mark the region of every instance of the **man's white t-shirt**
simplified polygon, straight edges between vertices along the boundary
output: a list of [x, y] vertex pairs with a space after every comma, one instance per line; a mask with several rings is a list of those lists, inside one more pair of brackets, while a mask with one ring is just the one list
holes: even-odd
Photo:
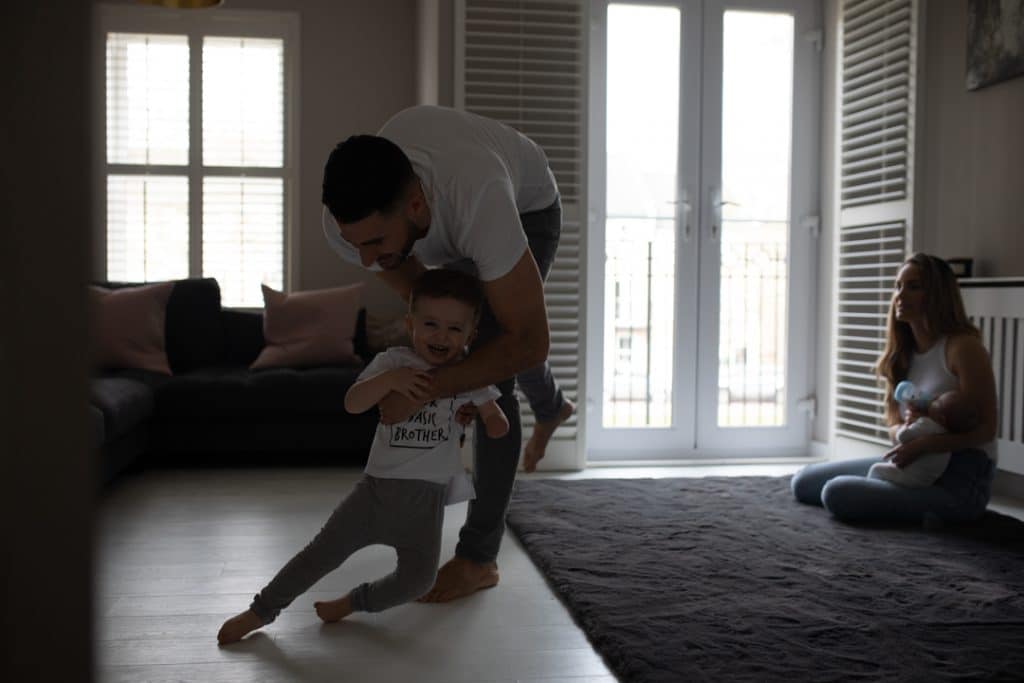
[[[559, 194], [544, 151], [530, 139], [504, 124], [466, 112], [440, 107], [424, 105], [404, 110], [385, 123], [378, 134], [398, 145], [408, 157], [422, 184], [431, 212], [431, 222], [426, 236], [415, 242], [412, 252], [426, 267], [438, 267], [465, 259], [473, 261], [481, 281], [492, 281], [508, 273], [529, 247], [518, 215], [551, 207]], [[324, 206], [321, 220], [327, 240], [342, 259], [361, 266], [357, 249], [341, 237], [335, 220]], [[379, 265], [373, 264], [370, 270], [380, 270]]]
[[[418, 479], [448, 485], [446, 505], [475, 498], [474, 488], [461, 463], [458, 442], [464, 428], [454, 419], [457, 409], [468, 402], [479, 405], [498, 398], [501, 392], [494, 385], [430, 402], [408, 420], [392, 425], [378, 424], [365, 472], [373, 477], [399, 479]], [[392, 347], [378, 354], [360, 374], [357, 381], [369, 378], [389, 370], [405, 367], [428, 371], [432, 366], [408, 347]]]

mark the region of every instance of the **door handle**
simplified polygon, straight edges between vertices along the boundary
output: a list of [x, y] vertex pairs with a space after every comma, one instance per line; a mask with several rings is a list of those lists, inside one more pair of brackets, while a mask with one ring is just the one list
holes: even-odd
[[709, 200], [712, 210], [710, 229], [710, 236], [712, 240], [718, 240], [720, 233], [720, 227], [722, 219], [722, 206], [739, 206], [739, 203], [721, 199], [721, 187], [717, 186], [712, 186], [709, 191]]
[[[683, 242], [689, 242], [692, 234], [690, 217], [691, 215], [691, 202], [685, 196], [684, 190], [684, 198], [679, 200], [672, 201], [672, 200], [665, 202], [680, 207], [677, 211], [677, 219], [681, 221], [683, 225]], [[679, 216], [678, 212], [680, 208], [683, 213]]]

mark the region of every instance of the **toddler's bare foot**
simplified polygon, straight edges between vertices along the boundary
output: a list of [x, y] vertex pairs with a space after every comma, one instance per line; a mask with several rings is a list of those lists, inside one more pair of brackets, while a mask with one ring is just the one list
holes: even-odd
[[220, 645], [227, 645], [238, 641], [250, 632], [263, 626], [262, 622], [256, 614], [251, 610], [248, 610], [227, 620], [222, 626], [217, 636], [218, 641]]
[[347, 595], [343, 597], [332, 601], [321, 602], [321, 601], [314, 602], [314, 607], [318, 615], [324, 622], [331, 623], [336, 622], [348, 616], [353, 611], [350, 598]]
[[532, 435], [524, 449], [523, 458], [523, 464], [525, 472], [531, 472], [535, 471], [537, 464], [545, 455], [547, 445], [555, 430], [573, 414], [576, 406], [566, 398], [556, 418], [550, 421], [536, 422], [534, 426]]

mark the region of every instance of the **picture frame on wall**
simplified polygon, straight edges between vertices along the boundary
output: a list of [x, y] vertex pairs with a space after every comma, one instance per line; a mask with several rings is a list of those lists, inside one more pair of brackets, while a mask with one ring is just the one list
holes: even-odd
[[1024, 74], [1024, 0], [968, 0], [967, 58], [966, 73], [966, 90], [976, 90]]

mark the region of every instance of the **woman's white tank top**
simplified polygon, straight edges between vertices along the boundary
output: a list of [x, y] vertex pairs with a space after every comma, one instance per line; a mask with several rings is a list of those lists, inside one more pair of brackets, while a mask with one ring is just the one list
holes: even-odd
[[[913, 353], [907, 379], [912, 382], [919, 391], [933, 399], [948, 391], [959, 389], [959, 380], [949, 369], [946, 362], [946, 349], [947, 337], [943, 336], [929, 349], [923, 353]], [[995, 462], [998, 456], [995, 440], [979, 447]]]

